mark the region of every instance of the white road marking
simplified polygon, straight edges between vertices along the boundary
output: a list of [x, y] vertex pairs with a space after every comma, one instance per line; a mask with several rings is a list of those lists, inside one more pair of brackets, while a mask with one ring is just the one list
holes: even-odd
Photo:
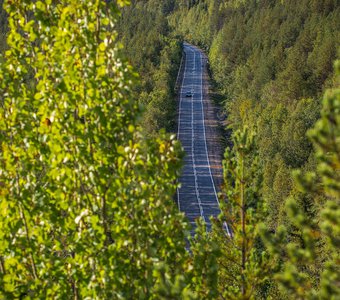
[[[192, 95], [191, 104], [191, 126], [192, 132], [191, 130], [192, 137], [191, 141], [192, 145], [191, 150], [193, 167], [193, 171], [195, 180], [195, 188], [196, 198], [199, 206], [200, 212], [201, 217], [203, 218], [204, 222], [206, 222], [202, 205], [199, 192], [197, 178], [197, 174], [195, 162], [195, 157], [194, 150], [195, 146], [194, 133], [194, 95]], [[193, 69], [195, 70], [196, 62], [196, 53], [194, 50], [194, 65]], [[192, 85], [192, 89], [195, 89], [193, 88], [194, 80], [194, 79], [193, 78]]]

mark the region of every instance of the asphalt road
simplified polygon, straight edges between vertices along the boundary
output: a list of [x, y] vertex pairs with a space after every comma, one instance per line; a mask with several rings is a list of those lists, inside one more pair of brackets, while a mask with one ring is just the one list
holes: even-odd
[[181, 142], [185, 152], [184, 165], [180, 179], [181, 186], [177, 191], [178, 208], [184, 212], [191, 224], [195, 227], [195, 219], [201, 216], [207, 225], [209, 231], [211, 227], [210, 216], [217, 216], [220, 212], [219, 205], [210, 165], [207, 146], [203, 99], [203, 73], [206, 62], [204, 57], [198, 49], [184, 42], [184, 50], [186, 55], [183, 79], [180, 91], [179, 116], [178, 123], [178, 138]]

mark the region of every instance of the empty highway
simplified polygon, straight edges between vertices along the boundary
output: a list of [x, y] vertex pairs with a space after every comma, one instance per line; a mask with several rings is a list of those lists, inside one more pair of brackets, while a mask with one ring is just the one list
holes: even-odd
[[177, 191], [178, 208], [185, 213], [190, 223], [195, 227], [195, 219], [201, 217], [207, 224], [207, 230], [211, 228], [210, 216], [217, 216], [220, 212], [216, 189], [213, 178], [209, 159], [206, 134], [204, 107], [203, 74], [206, 63], [206, 59], [203, 55], [200, 50], [184, 42], [185, 61], [184, 62], [184, 72], [180, 92], [178, 126], [178, 131], [177, 135], [183, 146], [185, 153], [184, 165], [180, 179], [181, 186]]

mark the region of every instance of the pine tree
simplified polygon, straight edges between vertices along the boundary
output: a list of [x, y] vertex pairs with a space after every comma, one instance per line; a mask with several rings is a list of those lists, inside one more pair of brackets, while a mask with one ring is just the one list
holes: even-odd
[[258, 224], [265, 216], [265, 207], [260, 195], [260, 191], [261, 177], [259, 176], [258, 161], [256, 154], [254, 140], [254, 136], [247, 128], [242, 131], [235, 132], [233, 136], [233, 150], [228, 149], [225, 153], [224, 168], [224, 187], [223, 191], [224, 199], [222, 207], [222, 214], [219, 222], [215, 223], [212, 240], [219, 245], [221, 256], [218, 261], [219, 265], [219, 292], [223, 299], [255, 299], [258, 295], [260, 286], [266, 281], [272, 267], [269, 262], [259, 239]]

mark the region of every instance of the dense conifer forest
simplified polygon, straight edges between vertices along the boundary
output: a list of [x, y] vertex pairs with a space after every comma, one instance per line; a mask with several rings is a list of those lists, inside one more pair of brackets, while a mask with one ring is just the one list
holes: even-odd
[[[0, 0], [0, 71], [0, 299], [338, 299], [340, 295], [340, 84], [340, 0], [168, 0], [100, 1], [96, 0], [42, 1]], [[186, 220], [173, 201], [183, 156], [180, 144], [172, 133], [176, 124], [177, 95], [174, 88], [181, 59], [183, 40], [203, 48], [209, 58], [212, 90], [219, 95], [219, 105], [227, 115], [227, 127], [233, 133], [223, 160], [224, 182], [220, 196], [222, 213], [214, 222], [213, 231], [207, 232], [199, 219], [196, 237], [188, 237], [189, 228]], [[232, 236], [225, 235], [224, 221], [230, 225]]]
[[140, 75], [140, 81], [138, 85], [134, 87], [134, 95], [145, 108], [145, 113], [142, 120], [143, 128], [151, 135], [163, 128], [169, 131], [174, 130], [176, 114], [176, 100], [174, 92], [174, 87], [181, 58], [181, 39], [170, 28], [167, 18], [175, 5], [170, 1], [132, 1], [131, 5], [125, 8], [122, 13], [122, 17], [119, 19], [117, 28], [120, 39], [124, 46], [124, 53]]
[[[230, 127], [236, 131], [246, 127], [255, 134], [254, 140], [255, 146], [250, 154], [250, 161], [258, 158], [256, 178], [262, 178], [256, 196], [249, 200], [258, 203], [263, 201], [266, 210], [256, 208], [256, 220], [260, 217], [269, 230], [276, 232], [283, 227], [286, 231], [286, 242], [294, 242], [304, 248], [302, 233], [295, 225], [284, 202], [290, 198], [296, 209], [304, 212], [306, 221], [319, 225], [320, 213], [325, 204], [327, 198], [323, 195], [301, 192], [301, 187], [293, 177], [293, 170], [300, 169], [302, 173], [316, 170], [318, 164], [312, 142], [307, 133], [320, 117], [322, 98], [326, 89], [338, 86], [338, 79], [334, 74], [333, 68], [340, 42], [340, 2], [336, 0], [324, 1], [240, 1], [238, 2], [213, 0], [211, 1], [193, 1], [181, 4], [171, 18], [171, 22], [187, 40], [199, 45], [208, 52], [214, 81], [223, 98], [222, 104], [227, 114]], [[313, 239], [317, 248], [313, 263], [307, 266], [301, 263], [300, 267], [311, 287], [318, 286], [323, 266], [329, 255], [323, 236], [315, 233]], [[271, 295], [273, 286], [267, 296]]]

